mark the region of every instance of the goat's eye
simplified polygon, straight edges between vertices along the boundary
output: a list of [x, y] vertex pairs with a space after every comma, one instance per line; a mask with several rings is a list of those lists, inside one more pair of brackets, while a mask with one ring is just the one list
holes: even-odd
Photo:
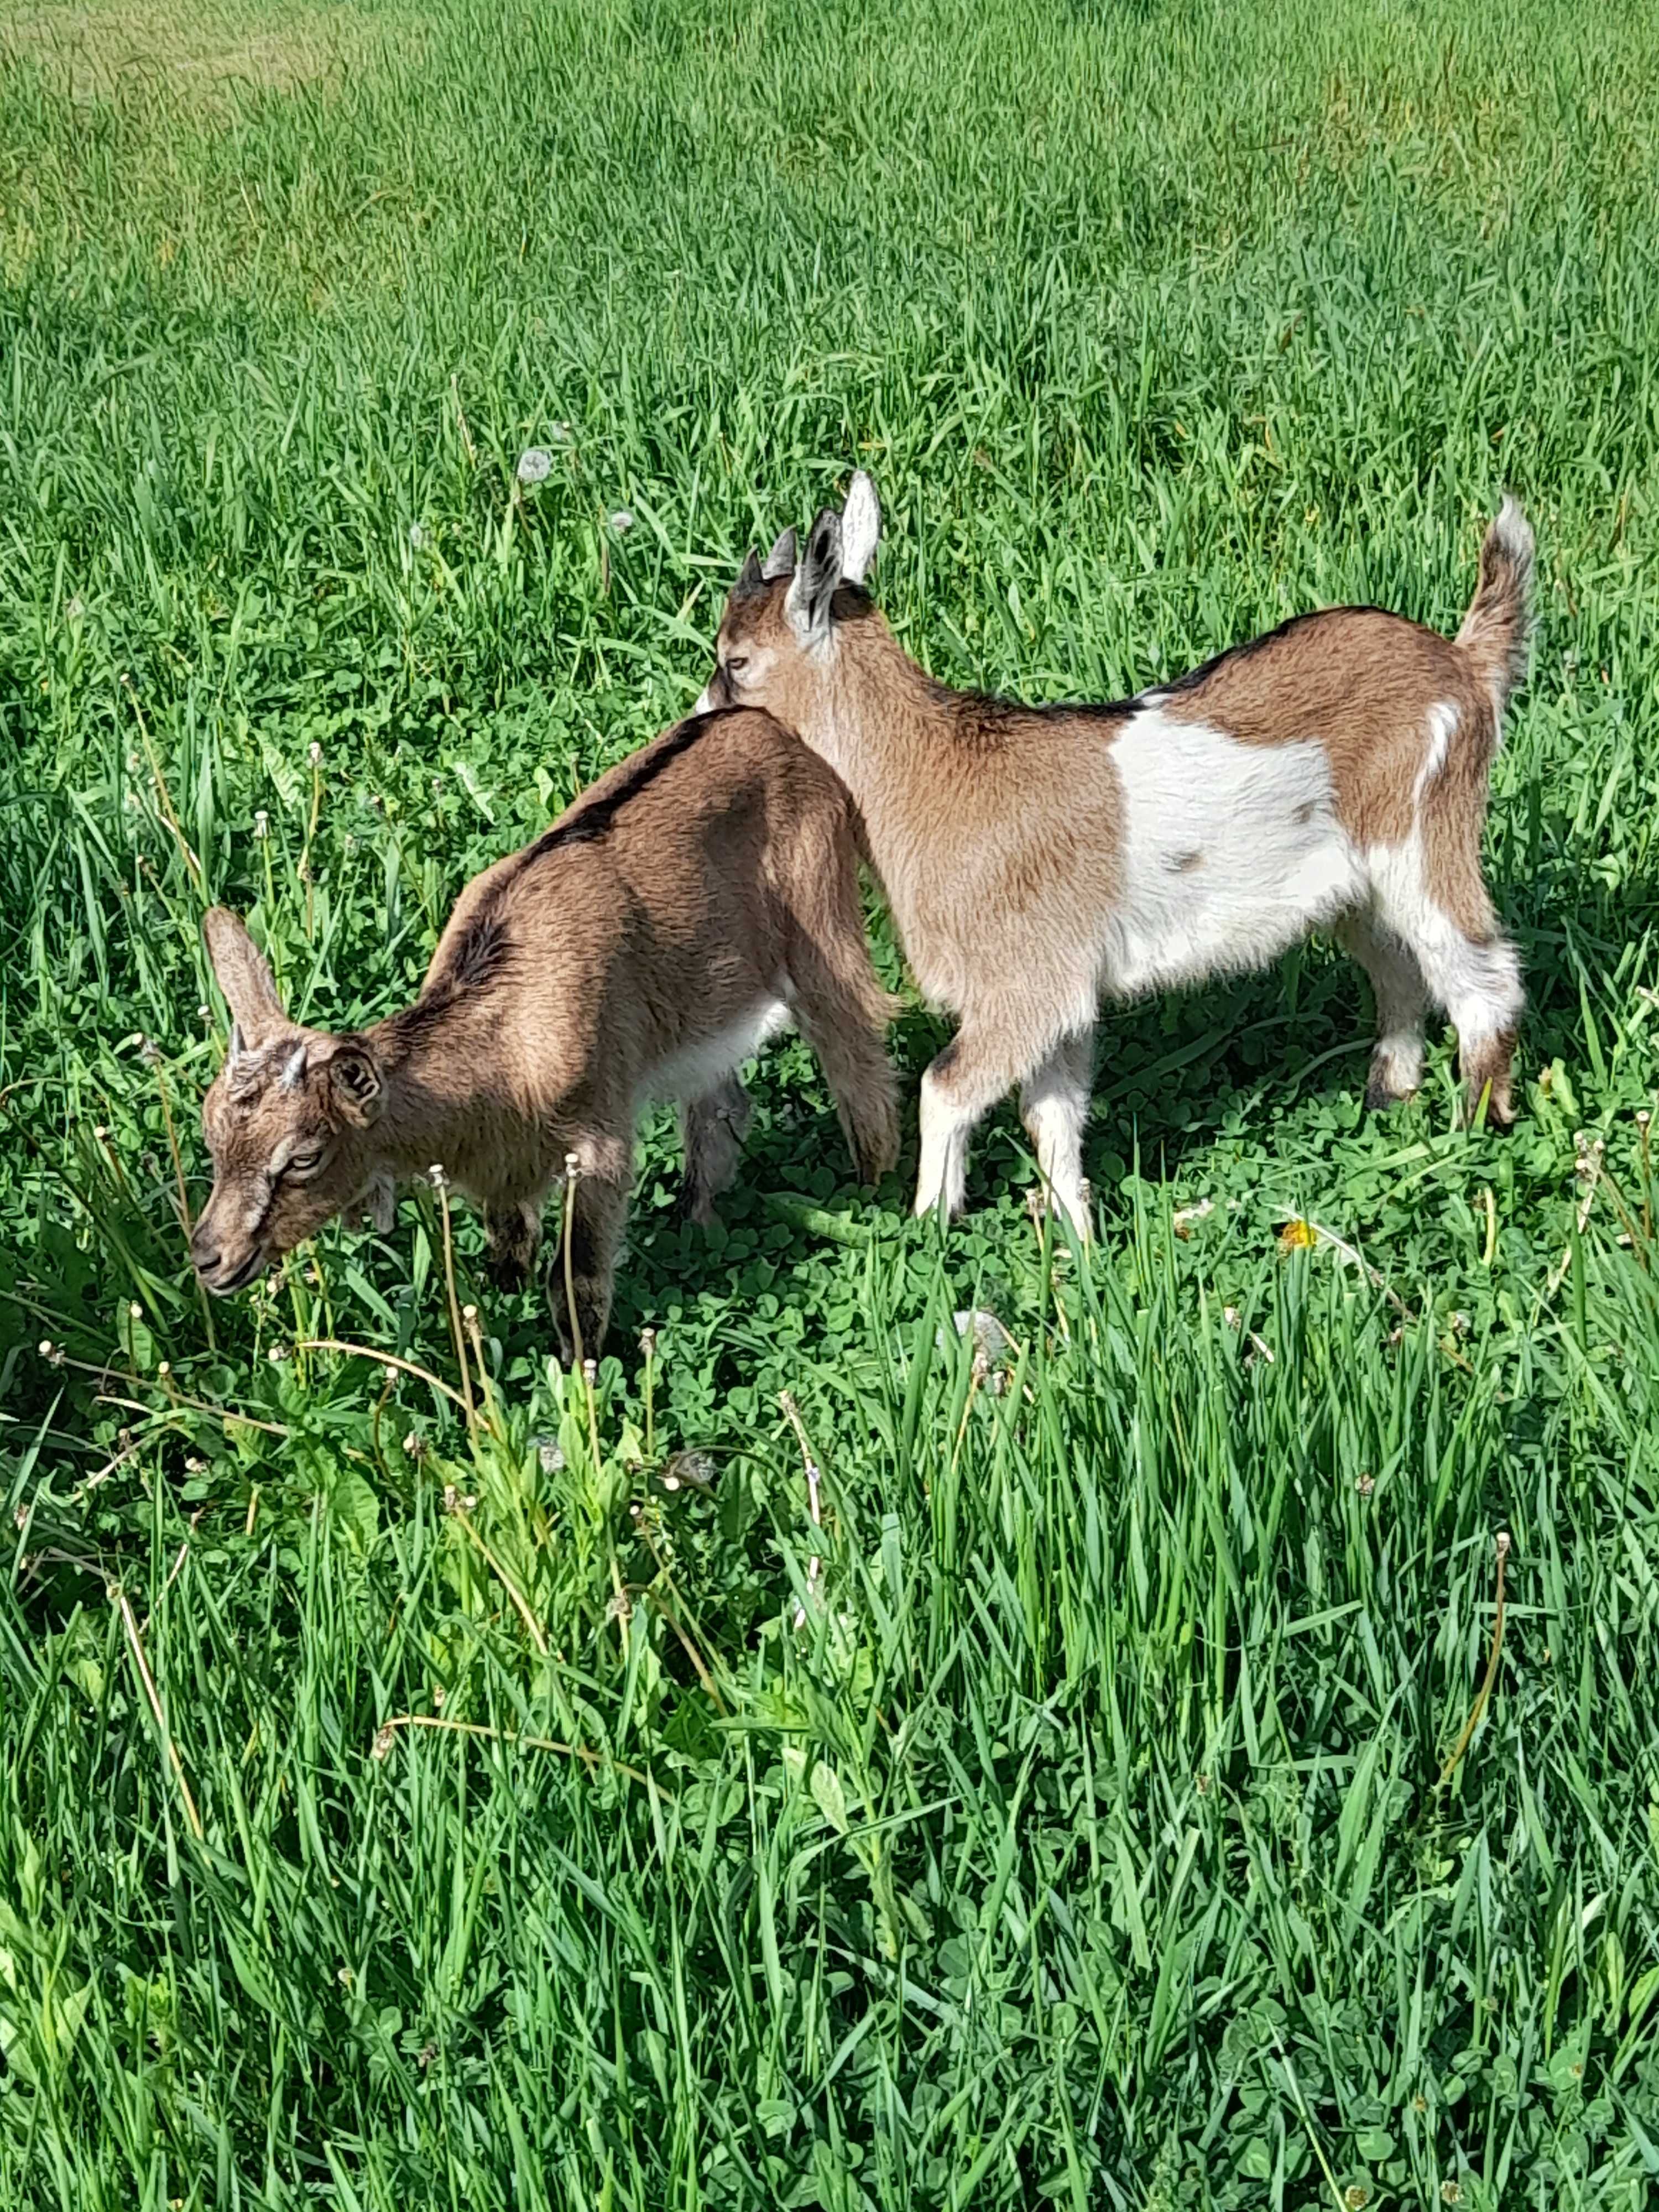
[[738, 681], [749, 665], [748, 657], [744, 655], [729, 656], [725, 664], [724, 672], [728, 678]]
[[292, 1154], [285, 1164], [284, 1173], [303, 1176], [315, 1170], [323, 1158], [323, 1149], [319, 1147]]

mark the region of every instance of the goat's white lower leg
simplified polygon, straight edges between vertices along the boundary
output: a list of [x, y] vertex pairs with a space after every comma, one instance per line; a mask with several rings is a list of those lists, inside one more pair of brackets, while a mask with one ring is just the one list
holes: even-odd
[[1424, 1059], [1424, 1017], [1427, 994], [1421, 968], [1410, 947], [1363, 915], [1347, 916], [1338, 931], [1341, 943], [1368, 975], [1375, 997], [1377, 1030], [1365, 1097], [1367, 1106], [1376, 1109], [1410, 1097], [1420, 1085]]
[[914, 1212], [918, 1218], [938, 1207], [948, 1219], [961, 1209], [965, 1189], [965, 1170], [968, 1140], [978, 1113], [965, 1112], [929, 1068], [922, 1077], [920, 1097], [920, 1158]]
[[1087, 1241], [1091, 1232], [1090, 1195], [1082, 1165], [1082, 1142], [1089, 1110], [1093, 1062], [1093, 1031], [1085, 1030], [1065, 1038], [1021, 1086], [1020, 1110], [1051, 1205], [1069, 1219], [1079, 1239]]
[[1511, 1063], [1524, 998], [1518, 953], [1508, 939], [1495, 932], [1481, 943], [1451, 932], [1444, 943], [1424, 949], [1420, 956], [1431, 989], [1444, 1006], [1456, 1030], [1467, 1115], [1473, 1120], [1486, 1096], [1490, 1121], [1505, 1127], [1513, 1117], [1510, 1088]]

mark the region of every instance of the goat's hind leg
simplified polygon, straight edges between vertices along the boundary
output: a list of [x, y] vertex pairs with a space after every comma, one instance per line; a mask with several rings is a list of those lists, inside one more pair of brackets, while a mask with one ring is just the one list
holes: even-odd
[[484, 1224], [488, 1249], [486, 1272], [497, 1288], [510, 1292], [521, 1289], [529, 1279], [541, 1235], [540, 1206], [527, 1203], [485, 1206]]
[[857, 927], [856, 940], [843, 940], [838, 959], [804, 937], [791, 954], [790, 1005], [801, 1034], [818, 1060], [833, 1097], [860, 1182], [873, 1186], [896, 1164], [899, 1148], [896, 1083], [885, 1047], [885, 1027], [893, 1008], [870, 967], [854, 890], [850, 927]]
[[1080, 1241], [1088, 1241], [1091, 1230], [1089, 1193], [1082, 1166], [1082, 1139], [1088, 1116], [1093, 1072], [1094, 1034], [1091, 1027], [1068, 1034], [1025, 1079], [1020, 1091], [1020, 1115], [1034, 1149], [1050, 1206], [1067, 1217]]
[[921, 1149], [914, 1212], [920, 1217], [937, 1208], [947, 1221], [961, 1210], [964, 1194], [968, 1145], [973, 1128], [1014, 1083], [1038, 1066], [1036, 1053], [1018, 1053], [1012, 1042], [995, 1030], [964, 1025], [923, 1072], [920, 1097]]
[[678, 1115], [684, 1154], [684, 1173], [676, 1211], [684, 1218], [706, 1226], [716, 1219], [715, 1199], [733, 1182], [740, 1164], [744, 1140], [752, 1121], [753, 1106], [740, 1079], [734, 1073], [698, 1098], [681, 1102]]
[[1410, 1097], [1420, 1085], [1424, 1060], [1424, 1018], [1428, 995], [1419, 960], [1405, 941], [1382, 927], [1368, 915], [1360, 911], [1345, 917], [1336, 927], [1337, 939], [1369, 977], [1376, 1003], [1376, 1034], [1364, 1102], [1368, 1110], [1379, 1110]]

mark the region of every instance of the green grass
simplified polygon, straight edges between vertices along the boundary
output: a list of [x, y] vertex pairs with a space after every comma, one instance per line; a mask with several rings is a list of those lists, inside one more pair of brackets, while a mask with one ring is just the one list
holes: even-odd
[[[1136, 0], [631, 0], [631, 5], [33, 5], [0, 24], [0, 1455], [15, 1542], [0, 1602], [0, 2197], [19, 2207], [491, 2208], [1640, 2206], [1659, 2165], [1659, 1310], [1641, 1111], [1658, 1093], [1659, 17], [1629, 3]], [[412, 1194], [386, 1240], [331, 1233], [265, 1291], [207, 1312], [185, 1264], [165, 1108], [196, 1206], [207, 1185], [195, 1110], [223, 1038], [197, 936], [206, 896], [249, 911], [299, 1012], [343, 1026], [413, 989], [455, 891], [694, 696], [738, 559], [831, 497], [861, 459], [887, 508], [879, 593], [907, 642], [943, 678], [1055, 697], [1130, 690], [1306, 606], [1358, 598], [1451, 627], [1500, 488], [1524, 498], [1541, 547], [1539, 650], [1496, 775], [1489, 874], [1530, 971], [1521, 1127], [1508, 1142], [1456, 1129], [1448, 1042], [1415, 1105], [1365, 1121], [1363, 986], [1326, 946], [1261, 976], [1111, 1016], [1088, 1153], [1104, 1232], [1086, 1262], [1038, 1242], [1012, 1114], [978, 1145], [970, 1217], [948, 1240], [852, 1193], [823, 1084], [798, 1044], [768, 1056], [745, 1177], [712, 1237], [671, 1224], [668, 1131], [653, 1127], [594, 1418], [553, 1367], [545, 1310], [478, 1289], [477, 1224], [456, 1214], [460, 1294], [482, 1308], [490, 1410], [474, 1436], [427, 1382], [295, 1343], [325, 1335], [394, 1352], [456, 1385], [436, 1200]], [[978, 1381], [950, 1316], [977, 1303], [1011, 1332], [1005, 1389]], [[1448, 1779], [1493, 1648], [1498, 1532], [1509, 1531], [1504, 1632], [1490, 1702]], [[915, 1009], [894, 1038], [911, 1084], [942, 1032]], [[520, 506], [507, 487], [527, 444], [557, 465]], [[817, 1523], [785, 1390], [823, 1478]]]

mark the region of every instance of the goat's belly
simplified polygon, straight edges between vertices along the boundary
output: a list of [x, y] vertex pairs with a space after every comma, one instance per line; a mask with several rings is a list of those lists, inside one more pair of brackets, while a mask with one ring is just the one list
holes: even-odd
[[1114, 996], [1258, 967], [1363, 901], [1366, 879], [1363, 860], [1337, 817], [1328, 756], [1316, 742], [1249, 747], [1207, 726], [1173, 721], [1151, 706], [1137, 715], [1115, 742], [1113, 753], [1123, 783], [1126, 832], [1121, 896], [1109, 916], [1102, 951], [1102, 987]]
[[762, 1002], [739, 1018], [684, 1045], [652, 1071], [645, 1085], [647, 1097], [660, 1100], [692, 1100], [704, 1096], [757, 1054], [767, 1040], [791, 1025], [793, 1018], [787, 1001], [781, 996]]

